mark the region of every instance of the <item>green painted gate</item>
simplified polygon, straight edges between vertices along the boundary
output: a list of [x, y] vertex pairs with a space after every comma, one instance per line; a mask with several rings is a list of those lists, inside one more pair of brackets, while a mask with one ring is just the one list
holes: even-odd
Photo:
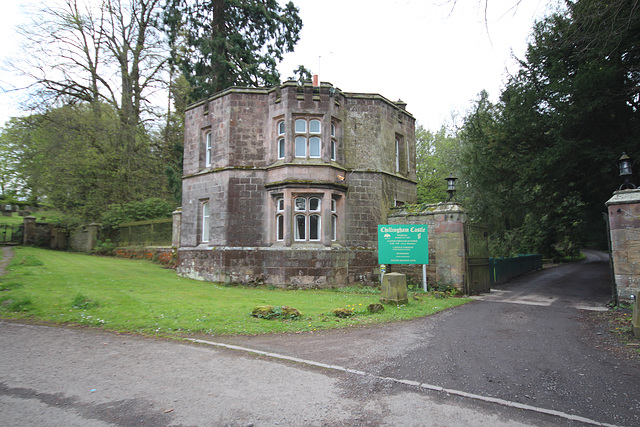
[[23, 226], [21, 225], [0, 224], [0, 244], [5, 245], [18, 244], [22, 243], [23, 230]]
[[488, 232], [486, 227], [480, 225], [467, 223], [465, 226], [465, 244], [466, 266], [466, 281], [465, 285], [467, 294], [476, 294], [489, 291], [491, 282], [490, 277], [488, 240]]

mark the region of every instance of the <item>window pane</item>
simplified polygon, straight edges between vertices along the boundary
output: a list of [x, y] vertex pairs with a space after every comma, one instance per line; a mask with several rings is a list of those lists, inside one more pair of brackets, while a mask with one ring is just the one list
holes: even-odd
[[331, 136], [334, 137], [335, 137], [335, 133], [336, 129], [335, 124], [332, 123], [331, 126]]
[[295, 132], [298, 133], [306, 133], [306, 120], [300, 119], [299, 119], [295, 121]]
[[309, 239], [312, 240], [320, 240], [320, 224], [321, 220], [319, 215], [311, 215], [309, 218]]
[[321, 200], [318, 198], [317, 198], [314, 197], [309, 199], [309, 210], [312, 211], [319, 211], [321, 206]]
[[210, 166], [211, 164], [212, 152], [212, 135], [209, 131], [206, 135], [206, 147], [205, 158], [206, 156], [205, 162], [206, 166]]
[[399, 172], [400, 170], [400, 147], [398, 139], [396, 139], [395, 142], [396, 160], [396, 172]]
[[310, 128], [309, 132], [312, 133], [320, 133], [321, 131], [321, 124], [320, 120], [311, 120], [309, 123], [309, 128]]
[[306, 199], [302, 197], [300, 197], [295, 199], [295, 210], [298, 211], [305, 211], [306, 209]]
[[331, 140], [331, 160], [336, 160], [336, 142], [335, 140]]
[[320, 138], [316, 137], [312, 137], [310, 138], [309, 139], [309, 157], [312, 157], [317, 158], [321, 156], [320, 151], [321, 153], [321, 142]]
[[285, 125], [284, 121], [280, 121], [278, 124], [278, 135], [283, 135], [285, 132]]
[[284, 240], [284, 219], [282, 215], [278, 215], [276, 218], [277, 228], [277, 235], [276, 237], [278, 241]]
[[302, 215], [296, 215], [295, 218], [295, 240], [305, 240], [306, 238], [306, 216]]
[[285, 156], [285, 142], [284, 138], [282, 138], [278, 140], [278, 157], [279, 159], [283, 159]]
[[296, 137], [295, 142], [295, 157], [306, 157], [306, 138], [302, 137]]
[[280, 212], [284, 211], [284, 199], [280, 198], [276, 200], [277, 211]]
[[209, 212], [210, 207], [208, 202], [207, 202], [202, 205], [202, 241], [204, 242], [208, 242], [209, 240], [209, 226], [210, 210]]
[[336, 215], [332, 215], [331, 223], [332, 229], [332, 241], [338, 240], [337, 239], [337, 217]]
[[332, 199], [331, 202], [331, 210], [332, 212], [336, 212], [337, 208], [336, 210], [337, 203], [335, 199]]

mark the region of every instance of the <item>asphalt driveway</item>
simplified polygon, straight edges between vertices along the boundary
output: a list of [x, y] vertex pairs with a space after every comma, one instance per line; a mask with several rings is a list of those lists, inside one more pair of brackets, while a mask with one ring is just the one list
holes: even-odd
[[640, 424], [640, 370], [637, 365], [599, 347], [596, 332], [582, 321], [589, 311], [603, 309], [609, 298], [608, 265], [598, 253], [589, 253], [588, 260], [531, 274], [463, 306], [430, 317], [397, 324], [314, 333], [249, 337], [200, 337], [201, 343], [180, 343], [111, 334], [89, 329], [73, 329], [0, 322], [0, 424], [15, 426], [47, 425], [244, 426], [299, 425], [322, 426], [399, 425], [464, 426], [609, 424], [630, 426]]

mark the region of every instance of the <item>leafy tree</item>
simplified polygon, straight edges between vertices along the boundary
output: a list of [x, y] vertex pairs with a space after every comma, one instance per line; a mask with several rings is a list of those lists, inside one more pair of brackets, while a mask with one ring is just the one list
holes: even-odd
[[162, 85], [161, 73], [167, 60], [167, 46], [156, 21], [161, 9], [160, 0], [102, 0], [96, 5], [75, 0], [67, 0], [50, 6], [44, 6], [32, 14], [33, 21], [21, 27], [26, 53], [16, 64], [17, 69], [34, 81], [34, 86], [49, 106], [61, 103], [90, 103], [97, 113], [104, 103], [117, 111], [122, 127], [137, 127], [143, 118], [143, 113], [149, 112], [149, 95]]
[[113, 204], [108, 207], [101, 217], [101, 223], [104, 228], [109, 229], [114, 229], [121, 223], [147, 220], [163, 218], [171, 218], [172, 213], [175, 209], [175, 204], [163, 199], [155, 198], [150, 198], [143, 201], [138, 201], [121, 204]]
[[[87, 220], [97, 220], [109, 205], [132, 200], [134, 196], [142, 199], [155, 195], [165, 194], [160, 160], [151, 149], [137, 151], [134, 159], [123, 159], [122, 142], [117, 132], [119, 121], [117, 113], [105, 105], [101, 106], [101, 116], [97, 119], [91, 106], [84, 104], [54, 109], [46, 113], [12, 120], [3, 130], [3, 140], [9, 141], [16, 156], [19, 160], [19, 166], [16, 170], [18, 177], [23, 180], [31, 195], [45, 200], [55, 208]], [[130, 170], [123, 172], [122, 167], [128, 161]]]
[[458, 141], [455, 134], [447, 130], [447, 127], [443, 125], [439, 131], [434, 133], [419, 125], [416, 129], [416, 173], [418, 182], [417, 189], [418, 203], [437, 203], [447, 199], [447, 186], [445, 180], [451, 173], [460, 178], [459, 149]]
[[0, 129], [0, 197], [6, 200], [13, 200], [26, 197], [30, 194], [29, 186], [22, 171], [22, 167], [21, 160], [24, 147], [28, 145], [29, 133], [24, 131], [30, 128], [29, 119], [12, 118], [6, 127]]
[[516, 75], [511, 77], [497, 104], [492, 106], [483, 93], [472, 113], [466, 119], [462, 134], [465, 171], [471, 184], [472, 207], [475, 217], [490, 224], [503, 248], [515, 252], [535, 251], [551, 257], [574, 253], [582, 243], [603, 244], [605, 236], [602, 215], [604, 204], [618, 184], [613, 162], [623, 151], [640, 154], [640, 130], [638, 123], [640, 92], [640, 57], [637, 47], [640, 43], [640, 17], [636, 2], [616, 0], [607, 3], [596, 0], [567, 2], [567, 10], [549, 16], [535, 25], [531, 43]]
[[[175, 62], [181, 65], [183, 72], [193, 89], [193, 95], [197, 100], [233, 85], [254, 86], [279, 84], [279, 74], [276, 67], [285, 52], [290, 52], [298, 40], [302, 24], [297, 9], [291, 1], [281, 6], [277, 0], [168, 0], [165, 16], [171, 46], [184, 46], [173, 50]], [[184, 45], [178, 40], [184, 39]]]

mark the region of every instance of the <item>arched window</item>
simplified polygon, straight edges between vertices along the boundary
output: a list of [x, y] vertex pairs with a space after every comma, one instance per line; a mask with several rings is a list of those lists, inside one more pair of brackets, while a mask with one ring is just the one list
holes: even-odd
[[202, 219], [201, 224], [202, 228], [201, 239], [202, 242], [208, 242], [210, 237], [210, 203], [207, 201], [202, 204]]
[[296, 197], [294, 201], [294, 239], [297, 241], [317, 241], [321, 240], [321, 216], [319, 212], [321, 211], [321, 199], [317, 197]]
[[318, 119], [295, 119], [295, 140], [294, 155], [298, 158], [322, 158], [322, 148], [321, 137], [316, 135], [321, 134], [321, 121]]
[[309, 121], [309, 133], [316, 134], [322, 133], [321, 132], [321, 124], [320, 120], [314, 119], [313, 119]]
[[284, 241], [284, 199], [279, 197], [276, 201], [276, 241]]
[[334, 198], [331, 201], [331, 210], [332, 214], [331, 219], [331, 240], [336, 242], [337, 238], [337, 202]]
[[310, 137], [309, 140], [309, 157], [312, 158], [320, 158], [321, 156], [321, 139], [318, 137]]
[[205, 140], [205, 166], [207, 167], [211, 166], [212, 160], [212, 134], [210, 131], [206, 133]]
[[285, 157], [285, 122], [280, 120], [277, 124], [278, 136], [277, 143], [278, 159], [284, 159]]
[[407, 139], [405, 148], [406, 150], [406, 158], [407, 166], [406, 168], [408, 174], [410, 171], [410, 153], [409, 146], [409, 142]]
[[337, 147], [337, 143], [335, 139], [336, 135], [336, 127], [334, 123], [332, 123], [331, 126], [331, 132], [330, 153], [330, 160], [335, 161], [337, 157], [336, 155]]
[[398, 139], [396, 137], [395, 142], [395, 166], [396, 172], [400, 172], [400, 143]]

